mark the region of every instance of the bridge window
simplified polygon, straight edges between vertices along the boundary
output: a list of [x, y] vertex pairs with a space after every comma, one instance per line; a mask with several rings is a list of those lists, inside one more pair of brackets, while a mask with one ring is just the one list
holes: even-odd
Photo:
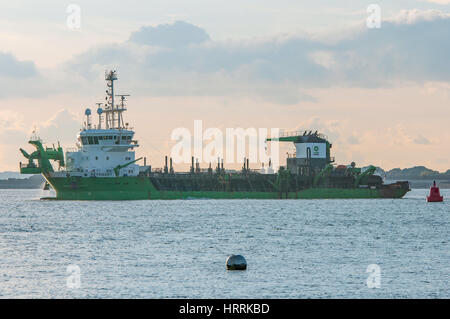
[[[99, 141], [114, 140], [118, 142], [119, 140], [120, 142], [120, 136], [84, 136], [80, 138], [83, 145], [95, 145], [99, 144]], [[124, 137], [123, 135], [122, 139], [131, 138], [129, 137]]]

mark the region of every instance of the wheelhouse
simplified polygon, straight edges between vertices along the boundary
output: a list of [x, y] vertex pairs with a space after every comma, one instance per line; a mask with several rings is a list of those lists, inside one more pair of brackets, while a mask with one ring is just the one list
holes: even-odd
[[80, 134], [78, 138], [78, 142], [83, 146], [96, 145], [127, 145], [136, 144], [136, 141], [133, 141], [134, 132], [130, 131], [121, 131], [99, 130], [85, 130], [80, 132]]

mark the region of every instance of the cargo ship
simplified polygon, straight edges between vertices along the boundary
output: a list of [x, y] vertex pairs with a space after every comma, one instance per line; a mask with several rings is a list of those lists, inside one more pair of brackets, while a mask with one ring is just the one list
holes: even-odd
[[[201, 169], [192, 157], [191, 169], [187, 172], [175, 172], [172, 163], [166, 155], [164, 169], [154, 169], [146, 163], [146, 159], [135, 158], [135, 149], [139, 147], [138, 141], [134, 138], [135, 133], [124, 120], [123, 114], [126, 110], [125, 101], [128, 95], [115, 95], [114, 82], [118, 79], [115, 71], [105, 72], [105, 79], [107, 83], [106, 102], [97, 107], [98, 125], [92, 125], [92, 113], [90, 109], [85, 110], [86, 120], [77, 137], [76, 148], [64, 151], [60, 144], [45, 148], [42, 141], [36, 134], [28, 141], [36, 150], [30, 153], [22, 149], [19, 150], [28, 161], [20, 164], [20, 173], [25, 174], [42, 174], [46, 181], [46, 186], [55, 189], [56, 197], [45, 199], [72, 200], [135, 200], [158, 199], [193, 199], [197, 198], [216, 199], [309, 199], [356, 198], [401, 198], [411, 189], [407, 180], [385, 185], [380, 176], [375, 175], [375, 167], [371, 166], [364, 170], [356, 167], [354, 163], [336, 166], [330, 154], [332, 145], [324, 135], [310, 131], [288, 133], [267, 140], [293, 143], [296, 149], [295, 156], [288, 156], [285, 166], [280, 166], [275, 173], [270, 162], [266, 170], [250, 170], [248, 159], [244, 160], [242, 170], [227, 170], [219, 159], [215, 168]], [[115, 105], [115, 97], [119, 97], [119, 103]], [[144, 165], [137, 164], [144, 159]]]

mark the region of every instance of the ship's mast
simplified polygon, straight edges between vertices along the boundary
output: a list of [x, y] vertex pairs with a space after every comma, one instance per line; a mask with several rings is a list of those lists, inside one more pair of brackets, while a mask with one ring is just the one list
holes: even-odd
[[106, 97], [106, 106], [105, 110], [106, 116], [106, 129], [114, 129], [115, 127], [115, 121], [114, 98], [114, 81], [117, 80], [117, 76], [116, 71], [108, 71], [110, 72], [105, 72], [105, 80], [107, 81], [107, 85], [108, 89], [106, 91], [107, 96]]
[[[130, 96], [126, 94], [124, 95], [115, 95], [114, 88], [114, 81], [117, 80], [117, 74], [115, 70], [113, 71], [105, 72], [105, 79], [107, 82], [106, 99], [105, 109], [101, 112], [105, 113], [105, 123], [106, 129], [121, 129], [125, 128], [122, 113], [126, 111], [125, 104], [125, 97]], [[114, 105], [115, 96], [119, 96], [121, 99], [120, 105]]]
[[131, 96], [128, 94], [124, 94], [122, 95], [117, 95], [115, 96], [120, 97], [121, 102], [120, 104], [120, 109], [118, 104], [117, 106], [118, 118], [118, 127], [124, 128], [125, 127], [122, 114], [125, 110], [126, 112], [125, 103], [126, 97]]

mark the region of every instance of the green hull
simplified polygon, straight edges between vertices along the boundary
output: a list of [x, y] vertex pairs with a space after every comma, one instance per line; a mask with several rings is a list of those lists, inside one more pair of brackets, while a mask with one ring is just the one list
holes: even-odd
[[274, 192], [247, 192], [237, 191], [233, 192], [219, 191], [158, 191], [147, 177], [128, 177], [106, 178], [81, 178], [77, 177], [65, 178], [53, 178], [46, 176], [46, 179], [56, 192], [57, 196], [53, 199], [64, 200], [135, 200], [158, 199], [168, 200], [169, 199], [189, 199], [193, 198], [202, 199], [341, 199], [364, 198], [402, 198], [408, 191], [408, 189], [380, 189], [358, 188], [310, 188], [295, 192], [282, 193]]

